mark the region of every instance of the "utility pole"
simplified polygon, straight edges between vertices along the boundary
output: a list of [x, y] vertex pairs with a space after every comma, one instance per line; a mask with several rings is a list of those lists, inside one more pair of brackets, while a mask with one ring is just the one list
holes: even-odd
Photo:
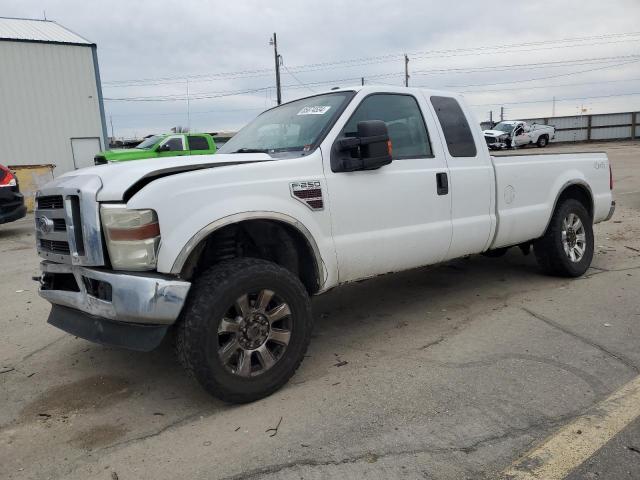
[[554, 95], [552, 102], [552, 117], [555, 117], [556, 98]]
[[408, 67], [409, 59], [407, 55], [408, 54], [404, 54], [405, 72], [405, 87], [408, 87], [409, 78]]
[[190, 131], [190, 99], [189, 84], [189, 80], [187, 77], [186, 81], [187, 95], [187, 131]]
[[492, 113], [493, 113], [491, 109], [489, 112], [489, 121], [492, 127], [493, 127], [493, 117]]
[[364, 77], [361, 77], [361, 85], [364, 86]]
[[111, 129], [111, 134], [112, 142], [116, 143], [115, 142], [114, 129], [112, 119], [112, 115], [109, 116], [109, 117]]
[[502, 122], [504, 119], [504, 108], [505, 107], [501, 106], [500, 111], [500, 121]]
[[274, 51], [276, 80], [277, 105], [281, 105], [281, 95], [280, 72], [280, 66], [281, 58], [278, 53], [277, 46], [277, 37], [274, 31], [273, 36], [270, 40], [269, 44], [274, 46]]

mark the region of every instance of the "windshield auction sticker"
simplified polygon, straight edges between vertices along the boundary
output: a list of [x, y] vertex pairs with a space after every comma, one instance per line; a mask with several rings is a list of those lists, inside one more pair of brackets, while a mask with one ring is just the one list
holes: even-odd
[[332, 106], [308, 106], [303, 108], [296, 114], [299, 115], [322, 115], [326, 113], [331, 107]]

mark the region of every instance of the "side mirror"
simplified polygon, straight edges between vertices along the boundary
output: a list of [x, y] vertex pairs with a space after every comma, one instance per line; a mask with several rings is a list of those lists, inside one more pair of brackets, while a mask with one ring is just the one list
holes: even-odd
[[392, 162], [391, 149], [391, 144], [389, 140], [388, 131], [385, 122], [378, 120], [369, 120], [357, 123], [357, 136], [339, 139], [335, 145], [331, 160], [332, 172], [344, 172], [377, 169]]

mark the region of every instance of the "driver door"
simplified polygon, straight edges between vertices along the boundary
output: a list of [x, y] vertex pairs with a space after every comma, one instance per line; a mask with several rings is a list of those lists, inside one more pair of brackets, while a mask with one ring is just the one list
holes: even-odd
[[323, 150], [323, 161], [331, 209], [332, 230], [338, 263], [339, 279], [342, 283], [381, 274], [408, 269], [441, 261], [447, 254], [452, 237], [451, 209], [446, 158], [438, 142], [433, 149], [428, 134], [437, 131], [429, 109], [420, 103], [425, 100], [407, 94], [378, 93], [365, 96], [353, 110], [350, 117], [341, 128], [337, 139], [356, 135], [358, 121], [381, 120], [386, 123], [392, 146], [393, 162], [378, 169], [349, 172], [333, 172], [331, 166], [329, 149]]

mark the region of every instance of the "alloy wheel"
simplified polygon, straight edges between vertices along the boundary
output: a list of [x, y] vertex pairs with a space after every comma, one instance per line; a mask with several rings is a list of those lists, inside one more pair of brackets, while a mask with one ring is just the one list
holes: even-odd
[[562, 242], [565, 254], [572, 262], [577, 263], [581, 261], [586, 251], [586, 235], [584, 226], [578, 215], [571, 213], [564, 218], [562, 225]]
[[273, 290], [264, 289], [256, 292], [252, 292], [242, 295], [230, 306], [218, 327], [218, 356], [225, 367], [229, 372], [242, 377], [253, 377], [264, 373], [272, 368], [283, 356], [288, 346], [291, 336], [292, 323], [290, 307]]

